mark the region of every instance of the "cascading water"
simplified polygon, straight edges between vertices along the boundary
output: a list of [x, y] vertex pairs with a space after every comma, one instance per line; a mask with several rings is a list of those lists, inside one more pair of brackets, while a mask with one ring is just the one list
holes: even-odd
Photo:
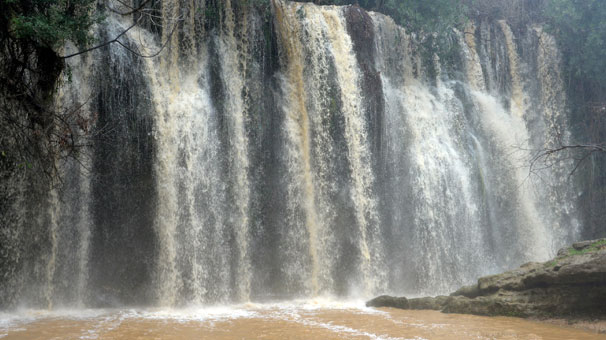
[[[444, 63], [435, 55], [427, 59], [415, 37], [386, 17], [357, 8], [274, 1], [271, 14], [225, 1], [213, 27], [202, 23], [205, 3], [163, 0], [161, 10], [164, 27], [160, 35], [140, 24], [122, 36], [122, 43], [144, 55], [161, 54], [150, 58], [141, 58], [114, 44], [70, 60], [73, 78], [64, 84], [56, 100], [60, 107], [78, 107], [92, 137], [79, 163], [58, 164], [65, 182], [38, 202], [22, 201], [23, 214], [10, 242], [35, 251], [15, 253], [12, 263], [22, 263], [22, 269], [0, 268], [14, 286], [1, 291], [3, 303], [56, 307], [62, 305], [112, 306], [130, 304], [195, 305], [316, 296], [365, 297], [384, 292], [409, 295], [445, 293], [480, 276], [505, 270], [527, 261], [544, 260], [580, 233], [574, 206], [575, 190], [564, 180], [568, 165], [562, 162], [542, 172], [539, 179], [528, 175], [527, 163], [533, 150], [553, 144], [555, 136], [566, 139], [565, 96], [559, 70], [559, 56], [554, 39], [537, 26], [515, 33], [506, 22], [479, 22], [455, 34], [456, 62]], [[131, 25], [132, 19], [111, 16], [98, 28], [101, 40], [115, 36]]]
[[[300, 206], [305, 210], [302, 223], [307, 227], [296, 235], [297, 240], [307, 230], [309, 254], [311, 265], [307, 275], [311, 280], [312, 292], [330, 291], [330, 287], [320, 287], [320, 280], [326, 285], [330, 283], [330, 271], [334, 270], [334, 240], [335, 235], [331, 233], [330, 226], [338, 223], [331, 214], [339, 213], [338, 208], [326, 197], [339, 176], [330, 170], [350, 174], [340, 179], [346, 187], [339, 189], [346, 196], [341, 198], [349, 200], [352, 226], [350, 231], [356, 235], [355, 246], [358, 251], [355, 270], [359, 273], [360, 282], [356, 282], [360, 289], [372, 291], [380, 280], [383, 271], [379, 271], [381, 254], [376, 205], [373, 190], [373, 175], [368, 151], [362, 99], [360, 92], [358, 68], [351, 42], [346, 32], [344, 15], [339, 9], [310, 6], [300, 8], [295, 4], [281, 4], [277, 9], [277, 19], [289, 64], [288, 78], [283, 84], [285, 96], [292, 101], [284, 110], [287, 122], [287, 135], [292, 144], [293, 159], [289, 164], [289, 173], [293, 174], [292, 191], [296, 192], [291, 202], [293, 212]], [[341, 143], [345, 153], [344, 168], [331, 169], [330, 158], [335, 143]], [[340, 113], [337, 137], [325, 129], [331, 127], [330, 116]], [[304, 58], [309, 52], [314, 63], [304, 70]], [[335, 77], [334, 84], [328, 84], [328, 77]], [[339, 88], [329, 88], [338, 84], [348, 84]], [[297, 23], [294, 16], [299, 16], [301, 22]], [[332, 62], [332, 70], [328, 65]]]

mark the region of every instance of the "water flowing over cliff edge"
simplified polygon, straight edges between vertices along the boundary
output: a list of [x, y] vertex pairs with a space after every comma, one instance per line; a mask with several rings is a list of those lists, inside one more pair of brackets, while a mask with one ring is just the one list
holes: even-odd
[[[78, 161], [59, 165], [65, 183], [42, 198], [28, 200], [25, 187], [19, 203], [20, 222], [1, 242], [11, 245], [0, 296], [2, 306], [90, 306], [214, 304], [321, 296], [368, 297], [381, 292], [402, 295], [440, 294], [474, 281], [477, 277], [510, 269], [528, 261], [545, 261], [580, 233], [575, 206], [576, 190], [568, 180], [568, 164], [559, 163], [535, 176], [528, 176], [527, 162], [531, 152], [567, 138], [566, 97], [560, 75], [560, 57], [553, 38], [536, 25], [514, 30], [505, 22], [477, 22], [456, 35], [452, 42], [455, 53], [446, 61], [425, 52], [414, 37], [385, 16], [350, 7], [337, 7], [276, 1], [270, 13], [236, 7], [227, 0], [216, 28], [203, 25], [204, 1], [162, 1], [162, 33], [155, 33], [140, 24], [123, 35], [123, 43], [147, 56], [167, 46], [157, 57], [141, 58], [116, 44], [70, 59], [71, 81], [66, 81], [56, 99], [58, 107], [79, 107], [94, 124], [95, 136]], [[97, 28], [100, 41], [113, 38], [131, 25], [130, 19], [111, 16]]]

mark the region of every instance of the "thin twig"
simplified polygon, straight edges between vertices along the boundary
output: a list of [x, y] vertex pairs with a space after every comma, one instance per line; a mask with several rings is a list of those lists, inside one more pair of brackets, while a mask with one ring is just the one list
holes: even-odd
[[130, 26], [119, 34], [113, 39], [105, 42], [96, 46], [83, 50], [77, 52], [66, 56], [60, 56], [60, 58], [65, 59], [66, 59], [86, 53], [109, 45], [113, 43], [118, 42], [119, 37], [120, 38], [137, 25], [139, 19], [136, 21]]

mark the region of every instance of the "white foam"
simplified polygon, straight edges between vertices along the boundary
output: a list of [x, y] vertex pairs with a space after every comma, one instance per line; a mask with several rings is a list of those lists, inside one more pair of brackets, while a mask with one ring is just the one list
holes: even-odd
[[[384, 340], [398, 339], [401, 340], [424, 340], [424, 338], [419, 337], [409, 338], [391, 337], [384, 335], [376, 334], [342, 325], [336, 324], [332, 322], [324, 322], [312, 319], [309, 315], [302, 316], [297, 310], [281, 309], [271, 314], [271, 318], [274, 319], [301, 324], [305, 326], [326, 329], [335, 333], [342, 334], [346, 334], [350, 336], [357, 337], [363, 336], [371, 339]], [[359, 308], [358, 311], [371, 314], [380, 313], [386, 313], [368, 308]], [[333, 308], [325, 308], [329, 310]], [[345, 309], [351, 310], [349, 307]]]
[[244, 318], [253, 318], [259, 315], [253, 310], [249, 310], [244, 308], [232, 307], [227, 306], [223, 307], [218, 306], [214, 307], [197, 308], [193, 307], [182, 309], [165, 309], [154, 311], [139, 311], [131, 316], [135, 318], [141, 318], [155, 320], [173, 320], [179, 322], [188, 322], [195, 321], [199, 322], [214, 321], [228, 320]]
[[42, 320], [55, 319], [78, 320], [90, 320], [94, 319], [109, 320], [124, 320], [137, 318], [163, 320], [203, 321], [210, 320], [263, 317], [264, 312], [285, 313], [291, 313], [296, 311], [309, 312], [321, 310], [347, 310], [354, 313], [367, 314], [385, 314], [385, 312], [366, 307], [363, 300], [338, 301], [327, 297], [326, 298], [304, 299], [281, 302], [261, 303], [250, 303], [218, 306], [189, 306], [184, 308], [132, 309], [59, 309], [55, 310], [21, 309], [10, 313], [4, 312], [0, 313], [0, 328], [15, 327]]

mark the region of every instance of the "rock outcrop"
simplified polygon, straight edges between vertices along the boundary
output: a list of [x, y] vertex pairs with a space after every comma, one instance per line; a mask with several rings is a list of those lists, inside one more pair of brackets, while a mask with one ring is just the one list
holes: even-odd
[[557, 317], [561, 316], [588, 317], [606, 317], [606, 239], [574, 243], [572, 247], [561, 249], [555, 259], [544, 263], [527, 263], [517, 269], [500, 274], [480, 278], [476, 285], [462, 287], [449, 296], [428, 297], [411, 299], [382, 296], [367, 302], [367, 306], [378, 307], [392, 307], [406, 309], [431, 309], [449, 313], [457, 313], [494, 316], [498, 315], [528, 317]]

